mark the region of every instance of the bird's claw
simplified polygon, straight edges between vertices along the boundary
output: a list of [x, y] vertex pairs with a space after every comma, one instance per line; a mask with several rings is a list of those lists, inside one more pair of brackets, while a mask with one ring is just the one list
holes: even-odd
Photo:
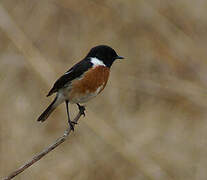
[[77, 122], [71, 121], [70, 120], [69, 124], [72, 131], [74, 131], [74, 128], [76, 124], [79, 124]]
[[80, 114], [84, 116], [85, 118], [85, 109], [86, 111], [85, 106], [82, 106], [79, 104], [77, 104], [79, 109]]

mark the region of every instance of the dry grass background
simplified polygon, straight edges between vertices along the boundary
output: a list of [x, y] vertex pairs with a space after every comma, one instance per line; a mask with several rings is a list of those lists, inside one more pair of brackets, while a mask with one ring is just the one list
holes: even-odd
[[[45, 0], [41, 1], [29, 0], [1, 0], [0, 5], [0, 122], [0, 177], [4, 176], [22, 164], [51, 143], [62, 134], [67, 125], [66, 114], [64, 105], [58, 108], [46, 123], [40, 124], [36, 122], [38, 116], [52, 99], [44, 97], [55, 80], [72, 65], [85, 56], [88, 51], [92, 46], [100, 44], [108, 44], [115, 48], [119, 54], [126, 57], [125, 61], [118, 61], [113, 65], [110, 79], [106, 89], [101, 95], [87, 105], [87, 116], [81, 119], [75, 131], [66, 142], [16, 178], [18, 180], [74, 179], [79, 180], [95, 179], [144, 180], [181, 180], [186, 179], [207, 180], [207, 89], [207, 59], [207, 24], [206, 1], [173, 0], [139, 0], [135, 1], [113, 0], [102, 1], [98, 0], [78, 0], [74, 1], [64, 0]], [[70, 106], [74, 116], [78, 108]]]

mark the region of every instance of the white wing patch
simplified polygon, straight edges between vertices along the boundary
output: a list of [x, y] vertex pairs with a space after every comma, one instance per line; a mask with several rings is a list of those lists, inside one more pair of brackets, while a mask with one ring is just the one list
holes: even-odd
[[100, 66], [107, 66], [102, 62], [104, 61], [97, 59], [99, 58], [93, 57], [92, 56], [91, 60], [90, 60], [93, 65], [93, 67]]
[[65, 74], [68, 74], [72, 72], [72, 70], [65, 72]]

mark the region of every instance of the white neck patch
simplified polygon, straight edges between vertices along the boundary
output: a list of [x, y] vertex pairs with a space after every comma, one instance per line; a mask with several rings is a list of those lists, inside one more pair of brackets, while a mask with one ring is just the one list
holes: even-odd
[[107, 66], [102, 62], [104, 61], [97, 59], [99, 58], [93, 57], [92, 56], [90, 60], [93, 65], [93, 67], [100, 66]]

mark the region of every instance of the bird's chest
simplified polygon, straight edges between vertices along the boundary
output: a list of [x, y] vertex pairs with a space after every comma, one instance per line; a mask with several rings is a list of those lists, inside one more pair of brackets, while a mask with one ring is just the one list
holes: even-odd
[[76, 80], [72, 81], [71, 86], [72, 87], [68, 94], [68, 98], [71, 103], [83, 103], [88, 101], [99, 94], [105, 87], [108, 80], [109, 75], [110, 71], [109, 68], [108, 68], [104, 66], [98, 66], [96, 67], [95, 67], [86, 72], [82, 77]]

